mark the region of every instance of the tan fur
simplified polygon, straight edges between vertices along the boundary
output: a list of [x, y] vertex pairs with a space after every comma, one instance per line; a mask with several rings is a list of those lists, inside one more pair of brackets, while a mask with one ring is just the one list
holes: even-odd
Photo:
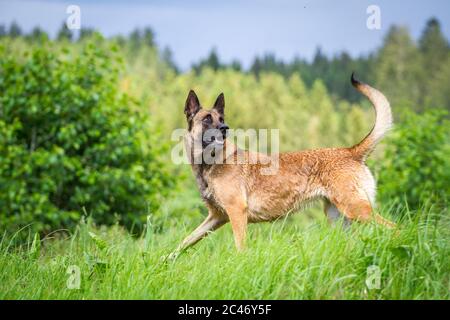
[[[388, 102], [380, 92], [355, 80], [352, 75], [353, 85], [371, 100], [377, 112], [377, 118], [374, 128], [366, 138], [354, 147], [348, 148], [332, 148], [284, 153], [279, 154], [279, 169], [277, 175], [262, 175], [260, 169], [269, 165], [262, 161], [251, 164], [250, 159], [267, 159], [268, 155], [259, 154], [239, 149], [229, 141], [225, 142], [224, 149], [229, 156], [225, 159], [229, 163], [241, 156], [246, 160], [243, 164], [191, 164], [203, 199], [209, 210], [209, 214], [205, 221], [178, 248], [171, 256], [175, 256], [213, 230], [230, 221], [234, 234], [236, 246], [239, 250], [243, 249], [246, 235], [247, 223], [272, 221], [301, 208], [304, 204], [317, 199], [325, 199], [325, 211], [331, 220], [335, 220], [339, 212], [348, 221], [368, 222], [372, 220], [388, 227], [394, 227], [393, 223], [372, 212], [375, 199], [375, 180], [363, 161], [391, 124], [392, 119]], [[214, 109], [210, 111], [200, 109], [192, 119], [191, 128], [186, 137], [188, 151], [201, 132], [202, 120], [207, 114], [211, 114], [215, 125], [219, 125], [220, 114]]]

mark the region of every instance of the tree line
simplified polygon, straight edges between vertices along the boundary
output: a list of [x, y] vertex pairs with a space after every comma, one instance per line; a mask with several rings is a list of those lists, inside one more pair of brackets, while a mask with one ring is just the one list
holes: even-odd
[[[256, 56], [247, 72], [252, 73], [258, 77], [261, 73], [274, 72], [288, 78], [295, 73], [299, 73], [307, 86], [311, 87], [317, 79], [321, 79], [333, 97], [353, 102], [360, 102], [362, 98], [348, 83], [349, 75], [354, 71], [371, 78], [371, 82], [384, 89], [395, 106], [399, 104], [417, 111], [422, 111], [429, 108], [443, 108], [450, 109], [450, 99], [448, 94], [450, 87], [450, 48], [449, 43], [442, 31], [440, 23], [436, 18], [430, 18], [417, 42], [412, 39], [407, 28], [393, 25], [388, 31], [380, 48], [368, 55], [353, 58], [346, 50], [328, 58], [318, 46], [312, 62], [298, 56], [288, 63], [278, 58], [272, 53]], [[192, 66], [197, 73], [201, 73], [203, 69], [210, 68], [214, 70], [231, 68], [237, 70], [243, 70], [238, 60], [228, 64], [221, 62], [216, 50], [212, 49], [209, 55]]]
[[[317, 79], [321, 79], [329, 92], [335, 100], [342, 99], [352, 102], [360, 102], [362, 98], [348, 83], [349, 76], [354, 70], [362, 75], [370, 77], [370, 81], [384, 90], [394, 105], [401, 105], [418, 112], [431, 108], [444, 108], [450, 111], [450, 97], [447, 93], [450, 86], [450, 43], [443, 33], [440, 22], [435, 18], [431, 18], [427, 22], [418, 41], [413, 40], [407, 28], [393, 25], [388, 31], [380, 48], [365, 56], [352, 57], [346, 50], [329, 57], [318, 47], [313, 59], [309, 61], [298, 56], [291, 61], [284, 61], [271, 52], [255, 57], [248, 70], [244, 70], [240, 62], [236, 59], [227, 64], [221, 60], [215, 48], [212, 49], [208, 56], [192, 64], [191, 69], [198, 74], [207, 69], [217, 70], [230, 69], [253, 74], [257, 77], [266, 72], [276, 72], [287, 79], [295, 73], [300, 74], [307, 87], [311, 88]], [[154, 31], [149, 27], [142, 29], [135, 29], [127, 35], [120, 35], [113, 37], [120, 45], [128, 45], [130, 56], [134, 56], [144, 47], [157, 48]], [[28, 33], [24, 33], [15, 21], [8, 28], [0, 24], [0, 37], [5, 36], [13, 38], [22, 36], [31, 41], [49, 37], [47, 33], [39, 27], [35, 27]], [[96, 31], [91, 28], [81, 28], [76, 35], [63, 24], [56, 35], [56, 41], [83, 41]], [[167, 47], [158, 50], [160, 57], [177, 74], [180, 70], [174, 61], [171, 49]]]

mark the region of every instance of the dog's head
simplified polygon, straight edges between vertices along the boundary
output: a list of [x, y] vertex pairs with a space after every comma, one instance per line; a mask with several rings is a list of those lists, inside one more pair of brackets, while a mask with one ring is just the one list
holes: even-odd
[[225, 122], [224, 110], [225, 104], [223, 92], [218, 96], [213, 107], [209, 110], [203, 109], [196, 94], [193, 90], [190, 90], [186, 102], [184, 111], [187, 120], [189, 133], [195, 141], [201, 141], [203, 148], [214, 144], [215, 147], [223, 146], [227, 135], [228, 127]]

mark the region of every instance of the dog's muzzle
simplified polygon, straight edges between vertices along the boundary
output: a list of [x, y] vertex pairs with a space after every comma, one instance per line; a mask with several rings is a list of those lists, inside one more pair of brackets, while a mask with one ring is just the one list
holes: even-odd
[[223, 145], [228, 134], [229, 127], [225, 124], [221, 124], [221, 125], [214, 129], [208, 129], [203, 135], [203, 147], [205, 147], [209, 145], [214, 143], [216, 145]]
[[221, 131], [224, 141], [225, 140], [228, 134], [229, 127], [225, 124], [221, 124], [218, 129]]

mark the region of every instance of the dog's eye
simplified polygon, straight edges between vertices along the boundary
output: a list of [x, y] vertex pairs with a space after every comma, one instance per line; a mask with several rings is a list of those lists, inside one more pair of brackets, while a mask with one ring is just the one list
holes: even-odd
[[223, 123], [224, 121], [223, 117], [220, 117], [219, 120], [220, 123]]
[[203, 121], [207, 123], [211, 123], [212, 121], [212, 116], [211, 115], [207, 115], [207, 116], [203, 118]]

